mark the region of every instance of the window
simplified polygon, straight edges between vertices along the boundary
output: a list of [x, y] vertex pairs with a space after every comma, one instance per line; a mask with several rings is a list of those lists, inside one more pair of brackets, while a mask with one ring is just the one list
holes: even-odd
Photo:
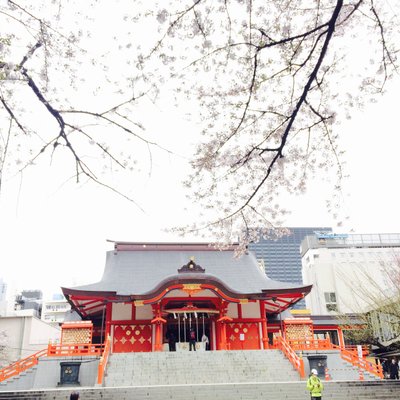
[[333, 311], [337, 312], [338, 311], [337, 304], [326, 304], [327, 311]]
[[324, 295], [326, 304], [326, 308], [328, 312], [337, 312], [338, 310], [337, 304], [336, 293], [334, 292], [325, 292]]
[[336, 303], [336, 296], [335, 292], [325, 292], [324, 294], [326, 303], [332, 303], [330, 302]]

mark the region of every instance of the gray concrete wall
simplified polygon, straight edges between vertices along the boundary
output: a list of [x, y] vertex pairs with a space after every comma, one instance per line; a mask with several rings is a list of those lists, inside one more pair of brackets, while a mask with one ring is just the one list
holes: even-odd
[[94, 357], [87, 357], [83, 358], [77, 357], [70, 357], [66, 358], [62, 358], [41, 358], [37, 366], [28, 370], [16, 377], [12, 378], [6, 382], [3, 382], [0, 386], [0, 391], [15, 390], [41, 389], [48, 388], [57, 388], [60, 381], [60, 363], [67, 361], [77, 361], [81, 362], [79, 375], [80, 387], [91, 387], [95, 386], [97, 379], [97, 372], [99, 359]]

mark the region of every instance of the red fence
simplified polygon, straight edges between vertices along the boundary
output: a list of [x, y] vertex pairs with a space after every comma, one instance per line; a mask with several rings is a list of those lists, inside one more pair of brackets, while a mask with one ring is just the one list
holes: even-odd
[[47, 348], [33, 354], [23, 359], [19, 360], [8, 366], [0, 370], [0, 382], [4, 381], [14, 376], [18, 375], [22, 372], [38, 364], [39, 358], [44, 357], [55, 357], [78, 356], [96, 356], [100, 357], [102, 355], [105, 346], [101, 344], [86, 344], [49, 344]]
[[363, 357], [359, 357], [356, 345], [349, 348], [345, 348], [332, 344], [328, 337], [327, 339], [289, 339], [286, 341], [288, 346], [293, 350], [297, 351], [308, 350], [339, 350], [342, 359], [352, 364], [360, 370], [360, 379], [363, 379], [363, 372], [367, 372], [380, 378], [382, 380], [384, 376], [381, 364], [375, 364], [368, 361], [364, 358], [368, 352], [368, 348], [365, 346], [362, 347], [362, 353]]
[[18, 375], [22, 372], [38, 364], [39, 357], [47, 356], [47, 348], [32, 355], [18, 361], [0, 370], [0, 382], [1, 382], [14, 376]]
[[357, 351], [350, 351], [335, 345], [331, 345], [336, 349], [339, 349], [341, 354], [341, 358], [346, 361], [350, 363], [359, 369], [360, 373], [360, 380], [362, 380], [363, 376], [362, 372], [365, 371], [382, 379], [384, 378], [383, 370], [381, 365], [379, 364], [372, 363], [368, 361], [364, 358], [360, 358]]

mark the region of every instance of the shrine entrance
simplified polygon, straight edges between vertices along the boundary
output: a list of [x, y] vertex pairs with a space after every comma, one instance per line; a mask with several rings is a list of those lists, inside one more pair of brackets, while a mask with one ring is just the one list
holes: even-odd
[[214, 345], [213, 340], [213, 322], [220, 311], [215, 309], [213, 305], [208, 302], [177, 302], [176, 301], [168, 304], [163, 310], [163, 314], [167, 313], [165, 331], [165, 338], [168, 344], [164, 346], [164, 350], [175, 351], [189, 351], [190, 332], [193, 330], [196, 344], [196, 350], [204, 351], [212, 349]]

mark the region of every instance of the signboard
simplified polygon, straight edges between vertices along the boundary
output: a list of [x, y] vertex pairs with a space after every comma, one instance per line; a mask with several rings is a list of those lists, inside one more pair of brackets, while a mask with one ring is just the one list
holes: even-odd
[[340, 234], [328, 232], [314, 231], [314, 232], [318, 239], [344, 239], [348, 238], [349, 235], [347, 234]]

